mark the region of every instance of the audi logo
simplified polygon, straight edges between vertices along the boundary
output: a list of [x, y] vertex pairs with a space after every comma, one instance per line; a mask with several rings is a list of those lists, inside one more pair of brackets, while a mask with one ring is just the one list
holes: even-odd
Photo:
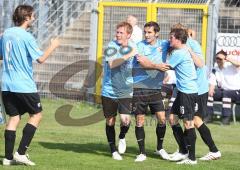
[[220, 36], [217, 38], [217, 42], [218, 46], [223, 47], [240, 47], [240, 36]]

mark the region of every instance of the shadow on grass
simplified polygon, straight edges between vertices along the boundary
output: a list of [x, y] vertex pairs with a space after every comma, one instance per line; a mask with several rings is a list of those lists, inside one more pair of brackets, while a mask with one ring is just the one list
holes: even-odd
[[[43, 146], [44, 148], [53, 150], [58, 149], [56, 150], [70, 151], [80, 153], [85, 153], [99, 155], [104, 156], [102, 155], [109, 157], [110, 155], [110, 150], [108, 145], [107, 144], [89, 143], [80, 144], [76, 143], [59, 143], [43, 142], [39, 142], [39, 145]], [[127, 147], [126, 156], [130, 157], [135, 158], [137, 154], [139, 154], [138, 148], [137, 144], [136, 147]], [[153, 152], [153, 150], [147, 150], [147, 156], [153, 158], [159, 159], [159, 156], [155, 155]]]

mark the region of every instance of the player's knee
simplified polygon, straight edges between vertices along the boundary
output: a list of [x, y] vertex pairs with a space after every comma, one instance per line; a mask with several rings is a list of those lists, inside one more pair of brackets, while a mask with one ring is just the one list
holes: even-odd
[[41, 112], [36, 114], [35, 113], [34, 117], [39, 123], [42, 119], [42, 113]]
[[106, 118], [106, 124], [110, 126], [114, 126], [115, 124], [116, 118], [114, 117], [108, 117], [110, 118]]
[[174, 114], [170, 114], [169, 119], [169, 123], [172, 127], [173, 126], [177, 124], [174, 116], [172, 115]]
[[164, 117], [165, 118], [160, 118], [159, 121], [160, 124], [166, 124], [166, 118]]
[[144, 117], [145, 119], [144, 115], [137, 115], [136, 119], [136, 123], [137, 127], [141, 127], [144, 126]]

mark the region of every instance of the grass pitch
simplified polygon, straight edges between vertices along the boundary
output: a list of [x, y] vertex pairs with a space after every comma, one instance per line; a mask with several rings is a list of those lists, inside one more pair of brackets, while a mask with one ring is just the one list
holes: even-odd
[[[44, 112], [43, 120], [29, 148], [28, 152], [32, 161], [34, 161], [37, 165], [33, 167], [29, 167], [21, 165], [8, 167], [0, 165], [0, 169], [14, 169], [55, 170], [70, 170], [85, 169], [89, 170], [94, 169], [114, 170], [121, 169], [127, 170], [132, 169], [142, 169], [149, 170], [153, 169], [168, 170], [186, 170], [190, 169], [203, 170], [227, 170], [236, 170], [240, 169], [240, 137], [239, 132], [240, 126], [239, 122], [235, 125], [231, 124], [230, 126], [220, 126], [217, 121], [216, 124], [208, 124], [208, 126], [211, 130], [213, 138], [217, 146], [222, 153], [222, 158], [219, 160], [207, 162], [203, 162], [198, 160], [198, 164], [194, 166], [181, 165], [177, 165], [173, 162], [162, 160], [157, 156], [152, 153], [156, 147], [155, 120], [148, 116], [145, 126], [146, 142], [147, 160], [140, 163], [135, 163], [134, 160], [138, 152], [138, 148], [134, 132], [134, 117], [130, 130], [126, 137], [127, 143], [127, 149], [126, 154], [123, 155], [123, 161], [116, 161], [112, 159], [105, 134], [105, 121], [103, 120], [87, 126], [65, 126], [58, 123], [55, 117], [55, 113], [58, 108], [66, 104], [74, 106], [70, 114], [73, 119], [77, 119], [91, 115], [92, 115], [102, 109], [100, 108], [83, 103], [63, 100], [53, 100], [43, 99], [42, 101]], [[171, 128], [167, 125], [167, 131], [164, 142], [164, 147], [169, 154], [173, 152], [178, 148], [173, 137]], [[208, 149], [197, 132], [196, 154], [197, 158], [201, 157], [207, 153]], [[0, 159], [4, 158], [4, 126], [0, 124]], [[17, 136], [15, 146], [15, 151], [19, 143], [23, 127], [27, 120], [27, 115], [24, 115], [19, 128], [17, 132]], [[116, 142], [119, 131], [119, 121], [116, 124]]]

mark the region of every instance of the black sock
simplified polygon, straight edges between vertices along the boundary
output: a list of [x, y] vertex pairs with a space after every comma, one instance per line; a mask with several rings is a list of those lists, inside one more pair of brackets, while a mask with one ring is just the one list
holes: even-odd
[[162, 124], [158, 123], [156, 128], [157, 142], [157, 150], [159, 150], [163, 148], [162, 146], [166, 130], [166, 124]]
[[141, 154], [146, 154], [145, 149], [145, 136], [144, 127], [137, 127], [136, 125], [135, 129], [135, 133], [137, 141], [139, 146], [140, 154], [143, 153]]
[[127, 125], [129, 126], [121, 125], [120, 130], [119, 139], [124, 139], [127, 132], [128, 132], [130, 125], [131, 124]]
[[27, 123], [23, 130], [23, 133], [22, 138], [19, 145], [18, 152], [21, 155], [25, 155], [26, 151], [29, 146], [34, 135], [37, 128], [34, 126], [28, 123]]
[[5, 130], [4, 136], [5, 138], [5, 158], [9, 160], [12, 160], [13, 158], [13, 153], [15, 141], [16, 135], [16, 131], [9, 130]]
[[106, 129], [106, 133], [107, 139], [111, 150], [111, 154], [112, 153], [116, 151], [115, 138], [115, 129], [114, 125], [112, 126], [110, 126], [106, 124], [106, 128], [105, 131]]
[[184, 134], [184, 136], [186, 139], [189, 153], [189, 157], [188, 155], [189, 159], [190, 159], [194, 161], [196, 160], [195, 153], [196, 136], [195, 128], [190, 128], [192, 129], [186, 129], [185, 131], [186, 137]]
[[181, 124], [177, 124], [172, 126], [173, 134], [177, 143], [178, 143], [179, 148], [179, 152], [185, 154], [189, 153], [188, 152], [186, 148], [186, 144], [185, 144], [183, 135], [183, 131], [180, 125]]
[[218, 150], [212, 138], [211, 133], [208, 127], [203, 123], [198, 129], [199, 133], [200, 133], [201, 137], [204, 142], [209, 148], [210, 152], [218, 152]]

